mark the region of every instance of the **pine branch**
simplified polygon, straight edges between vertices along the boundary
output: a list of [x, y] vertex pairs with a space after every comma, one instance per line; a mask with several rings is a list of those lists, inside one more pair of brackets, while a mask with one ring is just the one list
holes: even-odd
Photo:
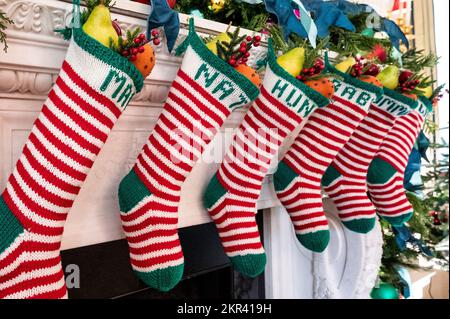
[[423, 50], [412, 49], [405, 52], [402, 56], [403, 63], [403, 67], [415, 73], [423, 72], [422, 71], [427, 68], [432, 68], [436, 66], [439, 62], [440, 58], [433, 54], [425, 54]]
[[3, 48], [4, 52], [7, 52], [8, 46], [6, 41], [7, 37], [6, 33], [4, 32], [7, 28], [8, 25], [10, 25], [14, 24], [14, 21], [12, 19], [8, 18], [4, 12], [0, 11], [0, 43], [3, 43]]

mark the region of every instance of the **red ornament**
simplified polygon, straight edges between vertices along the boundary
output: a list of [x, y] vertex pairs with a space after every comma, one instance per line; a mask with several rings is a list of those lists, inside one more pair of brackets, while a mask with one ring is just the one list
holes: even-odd
[[372, 59], [377, 58], [380, 62], [385, 63], [387, 60], [387, 54], [386, 50], [382, 45], [378, 44], [374, 46], [373, 50], [367, 57], [368, 59]]
[[161, 42], [159, 38], [155, 38], [153, 41], [153, 42], [155, 45], [159, 45]]

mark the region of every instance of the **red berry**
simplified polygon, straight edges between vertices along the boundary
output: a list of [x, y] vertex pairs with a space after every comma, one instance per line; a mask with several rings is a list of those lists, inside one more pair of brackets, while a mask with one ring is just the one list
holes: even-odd
[[132, 41], [136, 44], [140, 44], [141, 42], [142, 41], [138, 38], [136, 38]]
[[129, 61], [136, 61], [137, 57], [136, 55], [131, 55], [129, 59], [131, 60]]
[[245, 41], [241, 43], [240, 46], [241, 47], [246, 47], [247, 45], [247, 41], [246, 43]]
[[141, 47], [138, 48], [138, 52], [141, 53], [143, 53], [145, 50], [145, 48], [141, 46]]
[[247, 58], [251, 55], [250, 54], [249, 52], [246, 52], [244, 56]]
[[260, 46], [260, 42], [256, 42], [253, 44], [255, 47], [259, 47]]
[[160, 39], [156, 38], [153, 40], [153, 42], [155, 45], [159, 45], [161, 43]]
[[131, 51], [132, 56], [133, 55], [137, 55], [139, 52], [138, 48], [132, 48]]
[[122, 53], [122, 56], [128, 56], [129, 55], [129, 51], [127, 50], [123, 50], [125, 51], [122, 51], [121, 55]]
[[143, 41], [146, 39], [146, 36], [143, 34], [139, 34], [139, 38], [142, 42]]
[[256, 42], [260, 42], [261, 40], [261, 36], [258, 36], [258, 35], [254, 37], [254, 41]]
[[239, 50], [241, 53], [246, 53], [247, 52], [247, 48], [242, 46]]
[[230, 59], [229, 62], [229, 64], [233, 66], [236, 65], [236, 60], [234, 59]]
[[158, 36], [159, 35], [159, 31], [155, 29], [151, 31], [151, 35], [154, 37]]
[[237, 57], [233, 54], [234, 55], [231, 55], [230, 59], [235, 60], [236, 58]]
[[251, 36], [247, 36], [246, 39], [246, 41], [250, 42], [251, 40], [252, 42], [252, 37]]
[[248, 58], [244, 58], [241, 60], [245, 63], [248, 62]]

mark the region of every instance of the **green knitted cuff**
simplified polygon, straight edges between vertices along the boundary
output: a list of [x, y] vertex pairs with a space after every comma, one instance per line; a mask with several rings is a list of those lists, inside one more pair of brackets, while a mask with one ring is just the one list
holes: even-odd
[[24, 229], [18, 219], [16, 218], [7, 205], [2, 196], [0, 196], [0, 254], [4, 252], [16, 239], [20, 234], [24, 232]]
[[282, 78], [300, 90], [310, 99], [316, 103], [318, 107], [328, 106], [330, 102], [327, 98], [295, 78], [286, 71], [278, 64], [276, 55], [273, 46], [273, 40], [269, 38], [268, 47], [268, 54], [267, 58], [268, 64], [273, 72], [278, 76]]
[[244, 92], [251, 101], [255, 100], [259, 94], [259, 89], [246, 77], [237, 71], [231, 66], [208, 49], [201, 38], [196, 34], [193, 17], [189, 21], [189, 33], [187, 37], [176, 49], [175, 53], [178, 57], [185, 52], [189, 46], [205, 61], [231, 80]]
[[144, 79], [142, 75], [138, 69], [131, 63], [125, 58], [120, 55], [116, 52], [106, 47], [88, 35], [80, 28], [74, 28], [72, 31], [73, 39], [78, 46], [101, 61], [125, 73], [133, 80], [136, 92], [140, 92], [143, 86]]
[[396, 91], [386, 88], [384, 88], [384, 94], [389, 97], [397, 101], [398, 102], [408, 106], [411, 110], [414, 110], [418, 108], [419, 102], [410, 98], [409, 98], [402, 94]]
[[366, 82], [361, 81], [354, 77], [346, 73], [341, 72], [331, 65], [329, 61], [328, 54], [325, 54], [325, 60], [326, 72], [337, 75], [338, 76], [342, 78], [342, 81], [355, 87], [376, 94], [376, 98], [378, 99], [379, 97], [383, 95], [383, 88], [376, 86]]
[[426, 116], [428, 114], [433, 112], [433, 104], [427, 97], [423, 96], [419, 96], [419, 107], [420, 109], [422, 105], [426, 110], [427, 111], [423, 112], [419, 111], [421, 114]]

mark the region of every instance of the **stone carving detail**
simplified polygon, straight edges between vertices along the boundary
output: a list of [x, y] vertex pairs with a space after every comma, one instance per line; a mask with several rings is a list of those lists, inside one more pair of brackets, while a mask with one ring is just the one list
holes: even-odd
[[[38, 95], [47, 95], [51, 89], [53, 84], [56, 79], [58, 70], [53, 73], [30, 72], [5, 69], [0, 69], [0, 77], [3, 81], [0, 81], [0, 93], [8, 93], [12, 94], [14, 93]], [[167, 96], [169, 89], [169, 84], [165, 85], [161, 84], [154, 84], [150, 81], [147, 81], [144, 86], [141, 92], [134, 97], [132, 104], [138, 102], [138, 103], [147, 102], [156, 103], [160, 104], [164, 102]]]
[[143, 102], [162, 103], [166, 100], [170, 86], [168, 85], [158, 85], [149, 83], [148, 85], [147, 82], [141, 92], [136, 95], [133, 100], [135, 102]]
[[65, 23], [66, 11], [59, 8], [55, 8], [45, 5], [28, 1], [0, 0], [0, 9], [6, 13], [6, 15], [13, 19], [15, 23], [12, 27], [13, 29], [29, 33], [35, 33], [47, 35], [54, 35], [54, 29], [63, 27]]
[[52, 86], [54, 80], [56, 76], [52, 74], [10, 70], [0, 69], [0, 77], [3, 81], [0, 81], [0, 93], [27, 93], [36, 95], [40, 95], [47, 94], [50, 90]]

